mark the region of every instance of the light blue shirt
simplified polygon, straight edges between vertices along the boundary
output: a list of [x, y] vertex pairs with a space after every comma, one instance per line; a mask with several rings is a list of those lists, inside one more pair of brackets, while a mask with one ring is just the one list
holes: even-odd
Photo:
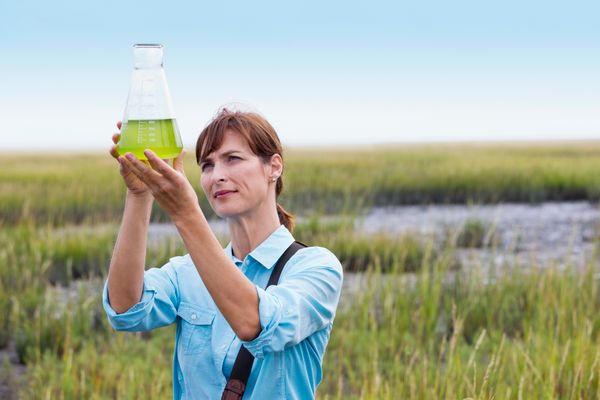
[[175, 323], [177, 327], [173, 366], [174, 399], [220, 399], [239, 349], [242, 343], [256, 358], [247, 384], [244, 399], [314, 399], [315, 392], [322, 379], [322, 361], [330, 335], [342, 287], [343, 273], [341, 264], [333, 253], [323, 247], [310, 247], [301, 249], [289, 260], [280, 277], [279, 284], [265, 289], [275, 263], [294, 240], [290, 232], [282, 225], [242, 261], [234, 257], [230, 243], [224, 250], [235, 264], [255, 285], [259, 299], [260, 335], [251, 341], [241, 341], [235, 334], [215, 304], [189, 255], [171, 258], [163, 267], [146, 270], [141, 301], [122, 314], [117, 314], [109, 304], [108, 285], [104, 285], [103, 304], [110, 323], [118, 331], [145, 331]]

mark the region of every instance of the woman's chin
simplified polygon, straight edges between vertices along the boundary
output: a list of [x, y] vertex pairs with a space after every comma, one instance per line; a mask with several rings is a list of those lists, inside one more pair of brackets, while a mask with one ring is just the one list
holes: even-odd
[[228, 207], [219, 207], [215, 209], [213, 209], [216, 215], [220, 218], [225, 219], [229, 218], [233, 218], [239, 215], [239, 211], [232, 209]]
[[210, 205], [216, 215], [220, 218], [225, 219], [229, 219], [239, 217], [245, 215], [252, 212], [252, 207], [245, 204], [241, 202], [235, 201], [217, 201]]

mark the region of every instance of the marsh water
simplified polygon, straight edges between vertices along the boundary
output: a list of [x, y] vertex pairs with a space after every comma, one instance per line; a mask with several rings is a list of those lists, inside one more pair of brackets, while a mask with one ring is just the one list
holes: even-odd
[[492, 263], [499, 265], [508, 262], [515, 262], [545, 266], [551, 264], [582, 264], [593, 254], [595, 241], [600, 231], [600, 210], [597, 204], [586, 202], [561, 202], [559, 203], [542, 203], [537, 205], [521, 204], [477, 205], [470, 206], [458, 205], [413, 206], [405, 207], [379, 208], [371, 210], [362, 221], [358, 221], [358, 229], [369, 233], [383, 231], [393, 234], [413, 233], [439, 242], [447, 238], [448, 232], [459, 229], [469, 223], [475, 221], [484, 228], [484, 245], [476, 248], [457, 250], [464, 263], [468, 265], [474, 262]]

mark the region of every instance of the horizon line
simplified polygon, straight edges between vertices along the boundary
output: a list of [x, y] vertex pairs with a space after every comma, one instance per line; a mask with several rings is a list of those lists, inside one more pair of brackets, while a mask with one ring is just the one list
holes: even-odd
[[[283, 143], [284, 149], [295, 150], [314, 150], [325, 149], [329, 150], [334, 149], [345, 150], [376, 149], [381, 147], [422, 146], [449, 145], [509, 145], [513, 144], [526, 145], [580, 144], [591, 143], [600, 143], [600, 133], [597, 138], [554, 138], [540, 139], [536, 138], [514, 139], [488, 139], [466, 140], [462, 139], [456, 140], [431, 140], [421, 141], [417, 140], [395, 141], [386, 141], [371, 143], [345, 143], [301, 144], [289, 144]], [[40, 153], [52, 154], [61, 153], [99, 153], [105, 151], [100, 147], [91, 147], [51, 148], [45, 147], [33, 148], [29, 147], [7, 147], [0, 149], [0, 154], [15, 153], [23, 154]], [[183, 146], [187, 151], [195, 150], [193, 146]], [[105, 152], [108, 153], [110, 147], [108, 145]]]

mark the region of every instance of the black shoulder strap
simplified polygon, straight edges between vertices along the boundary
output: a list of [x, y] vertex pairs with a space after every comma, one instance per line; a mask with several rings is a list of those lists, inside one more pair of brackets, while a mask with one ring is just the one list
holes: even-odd
[[308, 246], [300, 242], [295, 241], [288, 247], [279, 259], [275, 265], [267, 285], [267, 288], [272, 285], [277, 285], [281, 274], [284, 267], [292, 256], [299, 250]]
[[[243, 395], [253, 364], [254, 356], [242, 345], [236, 359], [229, 379], [222, 395], [221, 400], [228, 400], [241, 399]], [[298, 250], [307, 246], [300, 242], [295, 241], [289, 246], [278, 260], [274, 267], [267, 285], [267, 288], [272, 285], [277, 285], [282, 271], [285, 265], [289, 260]]]

